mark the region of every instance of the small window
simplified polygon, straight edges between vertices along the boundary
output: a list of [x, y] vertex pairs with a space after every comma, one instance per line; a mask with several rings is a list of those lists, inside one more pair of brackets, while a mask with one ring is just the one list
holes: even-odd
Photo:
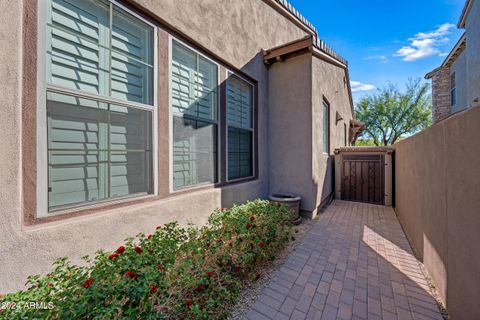
[[174, 190], [197, 185], [217, 182], [217, 139], [218, 123], [217, 108], [218, 66], [187, 47], [174, 40], [172, 46], [172, 66], [171, 70], [173, 127], [173, 186]]
[[454, 106], [456, 105], [456, 75], [454, 71], [451, 75], [451, 105]]
[[348, 144], [348, 139], [347, 130], [347, 126], [344, 122], [344, 146], [347, 146]]
[[154, 100], [154, 27], [111, 2], [101, 0], [89, 1], [49, 0], [48, 12], [46, 52], [46, 85], [48, 188], [48, 212], [112, 199], [153, 193], [153, 153], [152, 149]]
[[228, 180], [232, 180], [250, 177], [254, 175], [253, 165], [253, 86], [232, 73], [227, 80], [227, 86], [226, 109], [227, 113], [228, 157]]
[[323, 114], [322, 112], [323, 122], [322, 120], [323, 128], [322, 132], [323, 134], [323, 153], [328, 154], [330, 153], [330, 125], [330, 121], [329, 117], [330, 113], [329, 107], [330, 108], [329, 104], [325, 101], [323, 101]]

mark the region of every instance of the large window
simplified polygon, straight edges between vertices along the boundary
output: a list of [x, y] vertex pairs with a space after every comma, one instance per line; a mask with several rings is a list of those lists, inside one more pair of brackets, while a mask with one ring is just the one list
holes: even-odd
[[330, 114], [329, 109], [329, 104], [325, 101], [323, 101], [323, 107], [322, 105], [323, 111], [322, 116], [323, 120], [322, 125], [323, 129], [322, 133], [323, 137], [323, 153], [328, 154], [330, 153], [330, 122], [329, 118]]
[[253, 86], [232, 73], [227, 80], [226, 109], [227, 113], [228, 159], [228, 180], [232, 180], [254, 176], [253, 175]]
[[153, 193], [152, 147], [154, 100], [154, 27], [111, 2], [99, 0], [84, 1], [66, 0], [50, 0], [48, 9], [46, 50], [47, 56], [46, 79], [48, 167], [48, 211], [114, 198]]
[[217, 143], [218, 121], [217, 109], [218, 101], [217, 93], [218, 81], [218, 66], [212, 62], [173, 39], [172, 46], [172, 60], [171, 73], [173, 128], [173, 186], [174, 190], [197, 185], [217, 182]]

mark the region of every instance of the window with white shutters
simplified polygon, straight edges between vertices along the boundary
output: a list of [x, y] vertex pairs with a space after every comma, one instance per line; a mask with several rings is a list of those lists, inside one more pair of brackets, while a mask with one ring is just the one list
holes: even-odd
[[227, 174], [228, 180], [232, 180], [254, 176], [253, 175], [253, 86], [236, 75], [230, 74], [227, 80], [226, 99], [227, 123], [227, 134], [228, 140], [227, 144], [228, 152], [228, 167]]
[[189, 48], [174, 40], [172, 44], [172, 56], [171, 75], [173, 126], [173, 186], [175, 190], [191, 186], [208, 183], [213, 183], [217, 181], [217, 141], [218, 121], [217, 108], [218, 66]]
[[330, 113], [329, 108], [330, 108], [329, 104], [325, 101], [323, 101], [322, 111], [322, 127], [323, 149], [323, 153], [328, 154], [330, 153], [330, 118], [329, 120]]
[[116, 198], [153, 193], [152, 150], [154, 99], [154, 27], [112, 2], [100, 0], [79, 1], [73, 0], [50, 0], [47, 21], [47, 50], [46, 89], [48, 164], [48, 207], [50, 211]]

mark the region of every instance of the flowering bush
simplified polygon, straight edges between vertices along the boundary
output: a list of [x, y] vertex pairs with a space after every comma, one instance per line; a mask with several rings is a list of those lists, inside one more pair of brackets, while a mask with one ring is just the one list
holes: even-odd
[[[228, 209], [218, 209], [210, 216], [208, 224], [201, 228], [193, 227], [183, 228], [174, 222], [156, 228], [152, 235], [139, 234], [136, 238], [128, 238], [125, 244], [110, 252], [98, 251], [94, 259], [85, 256], [86, 266], [73, 265], [65, 257], [56, 261], [52, 272], [45, 276], [29, 276], [27, 283], [28, 289], [0, 297], [0, 307], [6, 301], [16, 304], [15, 308], [0, 309], [0, 318], [21, 319], [161, 319], [222, 319], [227, 317], [226, 311], [228, 306], [234, 303], [243, 282], [257, 279], [259, 269], [270, 260], [274, 259], [276, 254], [291, 239], [290, 211], [285, 207], [262, 200], [258, 200]], [[54, 304], [54, 308], [34, 309], [20, 307], [30, 301]]]

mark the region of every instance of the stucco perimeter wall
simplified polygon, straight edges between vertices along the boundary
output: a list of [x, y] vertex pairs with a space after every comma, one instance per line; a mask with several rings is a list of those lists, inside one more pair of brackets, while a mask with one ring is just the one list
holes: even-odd
[[[346, 73], [345, 69], [322, 60], [313, 55], [312, 64], [312, 117], [311, 134], [312, 160], [311, 164], [312, 170], [312, 174], [311, 178], [314, 185], [314, 198], [315, 200], [313, 205], [315, 209], [334, 192], [334, 158], [333, 153], [336, 148], [345, 146], [345, 136], [344, 123], [346, 126], [347, 144], [350, 121], [353, 118], [346, 79]], [[329, 154], [323, 154], [323, 103], [324, 99], [330, 104], [330, 146]], [[337, 124], [336, 117], [337, 110], [342, 119]]]
[[396, 211], [412, 244], [423, 261], [437, 288], [453, 320], [468, 320], [480, 319], [480, 251], [478, 245], [480, 241], [480, 142], [478, 138], [478, 123], [480, 123], [480, 106], [476, 106], [453, 116], [416, 135], [402, 141], [395, 145]]
[[311, 115], [311, 71], [311, 54], [305, 54], [300, 56], [275, 63], [269, 68], [269, 108], [268, 129], [269, 133], [270, 173], [270, 193], [287, 192], [298, 194], [302, 197], [301, 210], [312, 211], [315, 203], [312, 179], [311, 154], [311, 134], [312, 130]]
[[267, 70], [263, 64], [260, 52], [261, 48], [269, 48], [304, 36], [305, 32], [276, 11], [262, 0], [228, 1], [199, 0], [129, 1], [167, 23], [217, 56], [258, 80], [259, 136], [259, 180], [218, 189], [205, 189], [187, 194], [173, 195], [164, 199], [126, 206], [120, 209], [103, 210], [77, 218], [70, 218], [55, 222], [30, 226], [23, 225], [22, 162], [22, 118], [35, 116], [30, 114], [22, 114], [22, 59], [32, 52], [22, 52], [22, 6], [30, 1], [7, 0], [0, 3], [0, 72], [2, 76], [0, 102], [0, 125], [2, 137], [0, 143], [0, 245], [0, 292], [10, 292], [22, 288], [27, 276], [34, 273], [44, 273], [48, 271], [52, 262], [58, 257], [67, 256], [78, 262], [81, 256], [94, 253], [98, 249], [112, 250], [122, 243], [125, 238], [141, 232], [151, 232], [156, 225], [176, 220], [184, 225], [188, 222], [205, 223], [208, 215], [214, 208], [259, 197], [265, 197], [268, 193], [268, 175], [267, 132], [263, 128], [267, 128]]

